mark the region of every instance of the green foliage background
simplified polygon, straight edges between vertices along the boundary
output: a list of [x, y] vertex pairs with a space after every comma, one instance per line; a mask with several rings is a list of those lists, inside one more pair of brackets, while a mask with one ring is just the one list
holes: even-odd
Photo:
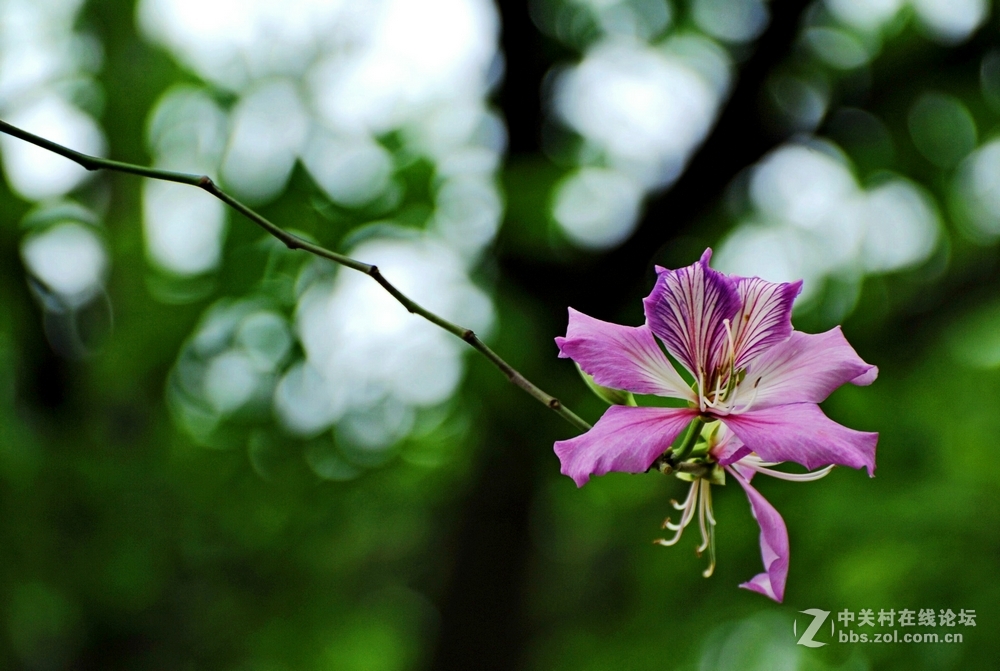
[[[115, 323], [97, 355], [81, 360], [63, 359], [49, 347], [19, 252], [28, 205], [0, 184], [0, 669], [72, 669], [396, 670], [425, 668], [622, 669], [985, 669], [995, 664], [1000, 616], [999, 371], [968, 362], [999, 343], [997, 248], [963, 239], [947, 216], [948, 239], [937, 257], [916, 271], [868, 279], [845, 331], [862, 356], [882, 369], [874, 387], [840, 389], [823, 407], [831, 417], [851, 427], [880, 432], [877, 477], [840, 468], [818, 483], [761, 482], [760, 490], [785, 517], [793, 547], [786, 602], [780, 606], [735, 586], [759, 571], [758, 531], [742, 493], [730, 486], [716, 493], [719, 566], [707, 581], [688, 537], [670, 551], [650, 544], [682, 483], [655, 475], [608, 475], [579, 490], [560, 473], [551, 442], [572, 435], [572, 428], [512, 387], [486, 362], [471, 354], [459, 397], [397, 448], [389, 462], [341, 482], [318, 478], [302, 456], [310, 447], [249, 423], [211, 447], [200, 446], [173, 425], [164, 397], [169, 371], [205, 307], [217, 298], [259, 292], [271, 250], [251, 224], [233, 219], [218, 284], [199, 302], [173, 306], [152, 298], [142, 253], [139, 180], [128, 175], [101, 177], [111, 199], [104, 225], [114, 264], [108, 287], [115, 306]], [[551, 344], [565, 326], [563, 284], [611, 265], [572, 249], [554, 233], [547, 209], [551, 186], [565, 170], [540, 153], [515, 149], [502, 172], [508, 216], [478, 279], [493, 289], [499, 321], [491, 346], [529, 377], [592, 422], [603, 410]], [[994, 17], [965, 46], [939, 48], [908, 27], [872, 67], [873, 93], [852, 103], [882, 117], [895, 150], [881, 155], [873, 144], [843, 145], [863, 179], [885, 168], [907, 175], [947, 202], [950, 173], [924, 160], [911, 141], [905, 115], [919, 91], [940, 88], [964, 101], [987, 139], [998, 126], [997, 112], [983, 98], [978, 74], [982, 57], [1000, 42]], [[89, 2], [80, 19], [104, 44], [102, 123], [114, 158], [148, 164], [143, 138], [147, 112], [166, 87], [195, 78], [137, 35], [130, 1]], [[806, 609], [975, 609], [977, 628], [960, 627], [962, 644], [831, 645], [814, 651], [795, 646], [791, 623]], [[684, 265], [731, 227], [717, 191], [693, 194], [682, 221], [646, 224], [645, 267], [606, 280], [600, 318], [638, 324], [653, 264]], [[299, 168], [283, 196], [262, 210], [275, 221], [307, 232], [335, 249], [358, 221], [324, 218], [318, 190]], [[536, 35], [540, 69], [564, 56], [563, 48]], [[822, 328], [823, 317], [804, 313], [800, 328]], [[505, 21], [525, 11], [504, 7]], [[508, 92], [504, 112], [520, 104]]]

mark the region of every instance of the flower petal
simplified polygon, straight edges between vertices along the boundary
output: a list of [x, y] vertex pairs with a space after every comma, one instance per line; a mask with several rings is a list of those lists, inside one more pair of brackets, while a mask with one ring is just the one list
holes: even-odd
[[555, 338], [562, 358], [571, 358], [600, 385], [641, 394], [652, 394], [694, 401], [695, 397], [690, 387], [677, 372], [659, 347], [647, 326], [633, 327], [619, 325], [595, 319], [570, 308], [567, 336]]
[[696, 410], [688, 408], [670, 408], [611, 406], [594, 426], [587, 432], [572, 439], [556, 442], [554, 447], [562, 465], [561, 472], [574, 480], [578, 487], [584, 485], [591, 475], [603, 475], [612, 471], [635, 473], [644, 472], [651, 466], [654, 460], [669, 448], [677, 436], [697, 414]]
[[741, 301], [741, 308], [733, 322], [733, 334], [736, 369], [744, 368], [751, 360], [768, 348], [787, 339], [792, 334], [791, 314], [793, 302], [801, 291], [802, 281], [791, 283], [772, 283], [757, 277], [739, 278], [736, 283], [736, 289]]
[[760, 593], [780, 603], [783, 599], [789, 563], [789, 544], [787, 530], [782, 518], [775, 508], [736, 471], [730, 467], [729, 471], [746, 492], [751, 506], [751, 512], [761, 528], [760, 545], [765, 572], [757, 575], [740, 587]]
[[750, 366], [741, 387], [756, 386], [756, 394], [753, 409], [792, 403], [818, 403], [823, 401], [838, 387], [849, 382], [862, 386], [871, 384], [877, 376], [878, 368], [862, 360], [848, 343], [839, 326], [820, 334], [810, 334], [794, 331], [787, 340], [765, 351]]
[[712, 252], [709, 248], [697, 263], [675, 270], [656, 268], [659, 274], [653, 290], [644, 301], [645, 314], [649, 327], [664, 342], [666, 349], [694, 375], [696, 379], [705, 377], [713, 371], [725, 355], [727, 335], [723, 319], [732, 320], [741, 306], [734, 281], [725, 275], [710, 268], [708, 264]]
[[851, 383], [860, 386], [868, 386], [874, 382], [878, 375], [878, 369], [875, 365], [865, 364], [871, 367], [865, 372], [850, 380]]
[[718, 436], [716, 444], [710, 450], [711, 455], [721, 466], [726, 466], [738, 461], [752, 452], [736, 435], [723, 424], [718, 429]]
[[765, 461], [772, 462], [792, 461], [801, 464], [810, 470], [832, 464], [858, 468], [865, 466], [872, 477], [875, 467], [875, 452], [878, 434], [853, 430], [832, 421], [814, 403], [796, 403], [749, 411], [743, 414], [726, 416], [721, 419], [747, 447]]

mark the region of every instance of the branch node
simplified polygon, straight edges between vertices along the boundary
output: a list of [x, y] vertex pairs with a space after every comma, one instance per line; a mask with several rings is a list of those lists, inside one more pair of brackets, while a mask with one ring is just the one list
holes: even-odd
[[550, 409], [554, 410], [558, 410], [562, 408], [561, 402], [556, 398], [552, 398], [547, 404]]
[[473, 330], [469, 329], [465, 329], [461, 336], [464, 341], [471, 344], [477, 339], [477, 337]]
[[199, 187], [210, 191], [214, 191], [215, 185], [212, 179], [208, 175], [204, 175], [199, 178], [198, 183]]

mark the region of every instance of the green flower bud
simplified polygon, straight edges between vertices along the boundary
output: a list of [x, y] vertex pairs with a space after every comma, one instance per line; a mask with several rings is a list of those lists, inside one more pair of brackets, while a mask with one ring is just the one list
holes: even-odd
[[601, 386], [594, 381], [593, 377], [586, 373], [577, 365], [578, 372], [592, 392], [605, 402], [612, 405], [622, 405], [636, 407], [636, 403], [632, 393], [627, 391]]

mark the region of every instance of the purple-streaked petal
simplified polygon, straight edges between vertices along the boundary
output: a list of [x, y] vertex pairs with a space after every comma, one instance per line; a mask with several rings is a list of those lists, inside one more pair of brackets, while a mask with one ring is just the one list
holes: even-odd
[[697, 378], [702, 374], [710, 374], [725, 355], [727, 335], [723, 320], [733, 318], [739, 310], [740, 302], [733, 280], [708, 266], [711, 253], [709, 248], [698, 262], [678, 270], [656, 269], [659, 273], [654, 289], [644, 301], [644, 306], [647, 323], [652, 330], [664, 343], [667, 350]]
[[694, 401], [695, 397], [690, 387], [677, 372], [662, 351], [647, 326], [633, 327], [619, 325], [595, 319], [570, 308], [567, 336], [555, 338], [562, 358], [571, 358], [600, 385], [641, 394], [652, 394]]
[[791, 314], [793, 301], [801, 291], [802, 282], [786, 283], [772, 283], [757, 277], [751, 278], [738, 278], [736, 288], [741, 301], [741, 307], [732, 324], [735, 356], [735, 369], [743, 368], [755, 357], [768, 348], [787, 339], [792, 334]]
[[750, 366], [740, 388], [756, 386], [756, 394], [752, 407], [756, 409], [792, 403], [818, 403], [823, 401], [838, 387], [849, 382], [862, 386], [870, 384], [877, 376], [878, 368], [862, 360], [848, 343], [839, 326], [824, 333], [810, 334], [794, 331], [788, 339], [763, 352]]
[[780, 603], [783, 599], [789, 563], [789, 544], [787, 530], [782, 518], [775, 508], [737, 472], [730, 467], [729, 471], [746, 492], [751, 506], [751, 512], [761, 528], [760, 545], [765, 572], [757, 575], [740, 587], [760, 593]]
[[578, 487], [583, 486], [591, 475], [603, 475], [612, 471], [638, 473], [646, 471], [657, 457], [667, 450], [679, 434], [697, 414], [697, 410], [686, 408], [672, 408], [611, 406], [594, 426], [587, 432], [572, 439], [556, 442], [554, 448], [561, 463], [561, 472], [574, 480]]
[[772, 462], [793, 461], [811, 470], [832, 464], [858, 468], [865, 467], [871, 477], [875, 468], [875, 452], [878, 434], [853, 430], [832, 421], [814, 403], [798, 403], [753, 410], [742, 414], [725, 416], [721, 419], [747, 447], [765, 461]]

